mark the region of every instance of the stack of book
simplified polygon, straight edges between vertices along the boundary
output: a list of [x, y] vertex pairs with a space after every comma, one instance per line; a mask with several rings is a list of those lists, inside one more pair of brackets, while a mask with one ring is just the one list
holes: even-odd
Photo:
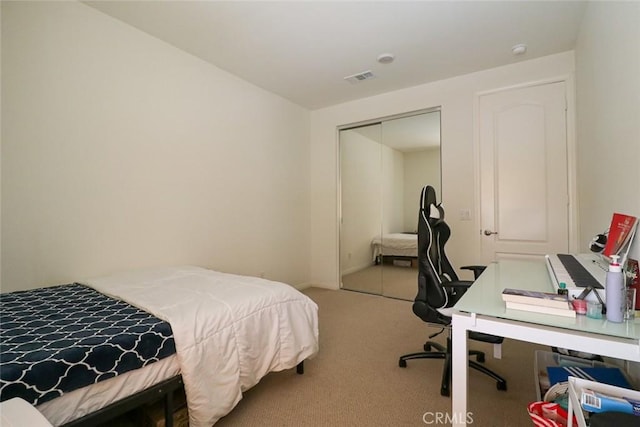
[[519, 310], [546, 314], [550, 314], [576, 318], [576, 313], [572, 308], [569, 302], [567, 295], [562, 295], [554, 293], [550, 293], [517, 289], [505, 288], [502, 293], [502, 299], [505, 301], [507, 309]]

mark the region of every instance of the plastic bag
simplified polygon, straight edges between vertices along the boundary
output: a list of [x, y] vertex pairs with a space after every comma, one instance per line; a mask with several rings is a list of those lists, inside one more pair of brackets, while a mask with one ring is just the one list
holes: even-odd
[[[565, 427], [568, 422], [568, 412], [558, 404], [553, 402], [538, 401], [528, 404], [528, 412], [533, 422], [536, 427]], [[574, 426], [577, 422], [574, 416]]]

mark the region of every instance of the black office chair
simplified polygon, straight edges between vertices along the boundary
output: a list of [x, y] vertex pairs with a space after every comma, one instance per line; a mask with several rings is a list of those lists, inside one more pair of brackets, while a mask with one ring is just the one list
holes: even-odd
[[[444, 211], [441, 205], [436, 204], [435, 190], [430, 185], [422, 189], [418, 225], [418, 291], [413, 304], [413, 312], [424, 321], [441, 327], [440, 331], [429, 336], [429, 340], [446, 330], [449, 334], [446, 347], [428, 340], [424, 345], [424, 352], [413, 353], [401, 356], [398, 365], [403, 368], [407, 366], [407, 359], [445, 359], [441, 388], [441, 395], [450, 396], [451, 368], [451, 332], [450, 328], [452, 307], [472, 284], [472, 281], [460, 281], [445, 254], [444, 247], [450, 235], [450, 229], [444, 220]], [[506, 380], [481, 364], [484, 360], [484, 353], [472, 350], [468, 354], [475, 356], [477, 361], [469, 360], [469, 366], [497, 380], [497, 390], [507, 390]], [[475, 332], [469, 332], [469, 339], [496, 344], [501, 344], [504, 338]], [[467, 266], [461, 268], [473, 271], [476, 279], [484, 269], [484, 266]], [[433, 346], [438, 351], [432, 351]]]

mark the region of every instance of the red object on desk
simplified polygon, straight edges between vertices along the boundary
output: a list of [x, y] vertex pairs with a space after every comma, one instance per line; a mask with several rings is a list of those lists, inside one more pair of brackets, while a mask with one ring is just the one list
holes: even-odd
[[576, 299], [571, 301], [573, 302], [572, 303], [574, 311], [578, 314], [586, 314], [587, 310], [587, 300]]
[[619, 255], [621, 250], [625, 245], [630, 243], [638, 219], [636, 217], [619, 213], [614, 213], [612, 219], [606, 244], [602, 254], [609, 258], [613, 255]]

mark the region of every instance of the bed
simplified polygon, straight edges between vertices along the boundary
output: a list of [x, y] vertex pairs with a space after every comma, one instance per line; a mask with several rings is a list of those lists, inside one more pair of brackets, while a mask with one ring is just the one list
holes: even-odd
[[[163, 357], [152, 356], [150, 361], [117, 374], [98, 374], [108, 377], [46, 399], [31, 401], [53, 425], [72, 425], [112, 405], [129, 401], [128, 407], [138, 402], [135, 396], [164, 394], [183, 384], [187, 399], [190, 427], [210, 426], [233, 409], [242, 397], [242, 393], [256, 384], [268, 373], [297, 367], [300, 374], [303, 361], [315, 355], [318, 350], [317, 305], [290, 285], [253, 277], [228, 274], [196, 267], [175, 267], [132, 272], [81, 281], [76, 285], [152, 315], [158, 325], [170, 324], [170, 336], [163, 336]], [[9, 396], [7, 382], [3, 378], [0, 393], [2, 401]], [[2, 294], [3, 316], [7, 294]], [[3, 344], [2, 359], [3, 365], [7, 356]], [[176, 351], [170, 351], [172, 341]]]
[[382, 261], [382, 257], [410, 257], [417, 258], [417, 234], [413, 233], [387, 233], [389, 234], [378, 235], [373, 238], [371, 244], [373, 252], [373, 260], [376, 264], [380, 264]]

